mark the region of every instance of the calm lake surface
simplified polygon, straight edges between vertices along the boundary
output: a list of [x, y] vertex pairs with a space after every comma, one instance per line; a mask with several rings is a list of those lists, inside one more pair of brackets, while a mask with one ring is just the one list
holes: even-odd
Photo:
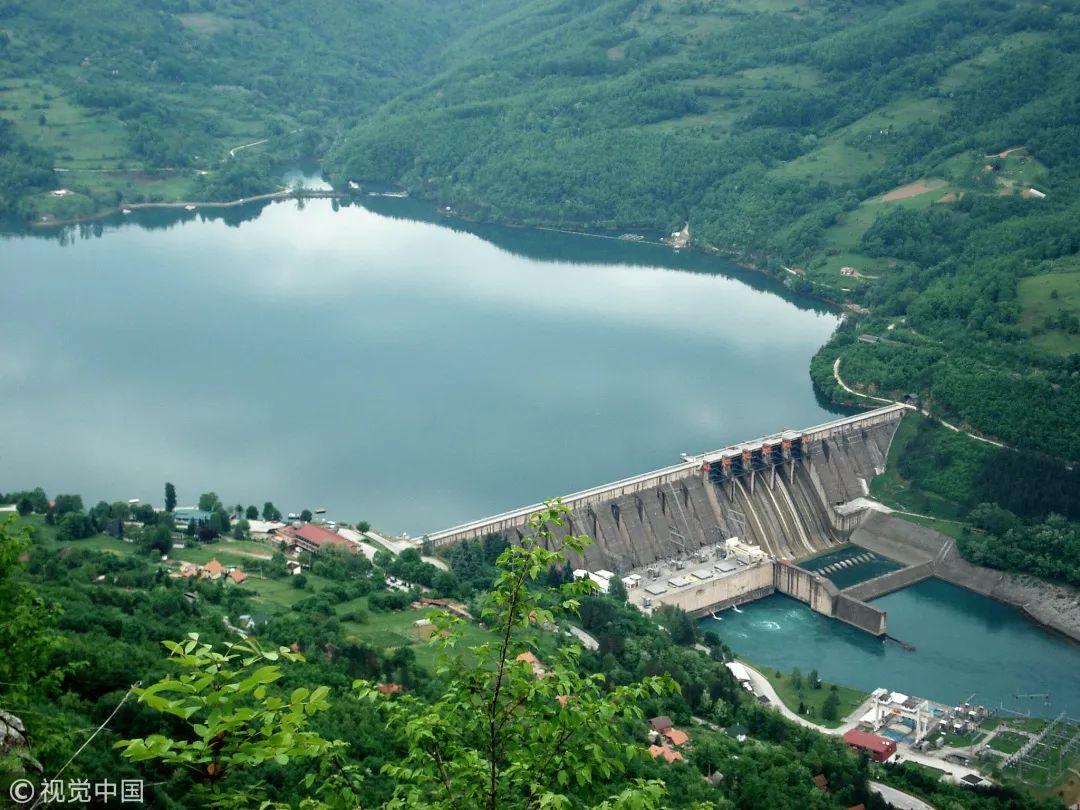
[[[1015, 609], [933, 578], [873, 601], [874, 605], [886, 611], [889, 634], [917, 646], [914, 652], [881, 642], [849, 626], [816, 613], [793, 599], [778, 594], [742, 607], [742, 614], [725, 611], [720, 621], [705, 618], [700, 627], [716, 632], [735, 652], [760, 665], [788, 672], [797, 667], [805, 674], [815, 667], [824, 680], [870, 690], [879, 686], [947, 703], [961, 703], [973, 693], [975, 703], [1053, 717], [1065, 709], [1072, 716], [1080, 715], [1080, 646], [1064, 641], [1025, 619]], [[1049, 706], [1043, 699], [1018, 699], [1015, 695], [1050, 694]]]
[[783, 295], [763, 278], [722, 261], [652, 245], [547, 232], [458, 225], [409, 200], [371, 199], [370, 209], [318, 200], [195, 212], [146, 211], [64, 231], [0, 237], [0, 277], [5, 305], [0, 333], [0, 491], [44, 486], [49, 493], [78, 492], [89, 502], [135, 498], [159, 504], [165, 480], [176, 484], [182, 505], [213, 489], [228, 503], [275, 503], [283, 512], [324, 506], [340, 521], [368, 520], [383, 530], [417, 534], [674, 463], [682, 451], [701, 451], [783, 429], [809, 426], [834, 417], [815, 398], [807, 372], [809, 359], [837, 325], [835, 314]]

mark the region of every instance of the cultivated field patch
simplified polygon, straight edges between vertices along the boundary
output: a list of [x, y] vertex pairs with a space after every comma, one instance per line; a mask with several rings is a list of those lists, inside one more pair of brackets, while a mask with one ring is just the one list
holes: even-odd
[[923, 179], [899, 187], [881, 196], [880, 199], [883, 202], [890, 202], [904, 200], [922, 195], [940, 189], [945, 185], [945, 181], [933, 179]]

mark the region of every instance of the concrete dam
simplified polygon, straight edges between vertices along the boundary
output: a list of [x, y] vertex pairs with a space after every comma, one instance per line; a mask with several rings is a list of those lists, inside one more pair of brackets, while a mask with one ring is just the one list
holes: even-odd
[[[867, 483], [884, 468], [887, 449], [906, 407], [894, 405], [799, 431], [788, 431], [689, 457], [680, 464], [563, 497], [562, 501], [571, 511], [567, 526], [555, 531], [590, 535], [594, 540], [581, 559], [571, 559], [576, 566], [625, 573], [660, 562], [689, 560], [731, 536], [760, 547], [764, 553], [782, 561], [802, 558], [847, 540], [866, 510]], [[436, 547], [495, 534], [514, 540], [524, 537], [529, 516], [543, 509], [542, 503], [428, 534], [427, 539]]]
[[[755, 598], [780, 590], [820, 611], [878, 635], [884, 634], [884, 613], [839, 590], [826, 579], [790, 563], [847, 541], [869, 511], [868, 482], [884, 469], [888, 448], [906, 406], [893, 405], [801, 430], [790, 430], [696, 455], [685, 455], [679, 464], [563, 497], [570, 514], [564, 527], [552, 527], [554, 534], [586, 534], [594, 539], [583, 555], [571, 555], [573, 566], [625, 575], [639, 570], [654, 579], [666, 571], [690, 569], [720, 555], [725, 539], [737, 537], [743, 544], [759, 547], [764, 558], [752, 567], [762, 572], [736, 571], [719, 578], [683, 607], [699, 614], [725, 602], [735, 604], [753, 592]], [[425, 538], [436, 547], [497, 534], [516, 542], [526, 537], [528, 518], [544, 508], [540, 503], [430, 534]], [[735, 588], [730, 594], [716, 590], [722, 581]], [[673, 594], [657, 599], [663, 603], [680, 603]]]

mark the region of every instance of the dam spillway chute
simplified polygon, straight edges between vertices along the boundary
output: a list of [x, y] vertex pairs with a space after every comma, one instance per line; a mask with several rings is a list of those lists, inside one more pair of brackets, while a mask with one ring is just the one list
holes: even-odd
[[[802, 430], [790, 430], [705, 453], [685, 456], [677, 464], [563, 497], [572, 514], [567, 530], [594, 535], [594, 542], [574, 564], [620, 571], [709, 555], [723, 537], [739, 536], [760, 547], [766, 555], [796, 559], [843, 542], [859, 524], [867, 509], [858, 500], [864, 498], [865, 483], [879, 471], [896, 427], [906, 408], [889, 406]], [[495, 533], [516, 541], [515, 529], [525, 526], [529, 514], [543, 508], [538, 504], [428, 535], [436, 546]]]

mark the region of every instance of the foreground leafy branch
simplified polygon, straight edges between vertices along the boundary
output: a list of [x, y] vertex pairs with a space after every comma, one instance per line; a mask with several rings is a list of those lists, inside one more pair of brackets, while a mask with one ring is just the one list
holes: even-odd
[[[362, 698], [384, 706], [388, 731], [403, 736], [409, 753], [400, 763], [384, 766], [398, 784], [391, 807], [459, 808], [464, 807], [564, 808], [588, 806], [642, 752], [639, 747], [623, 743], [619, 723], [642, 719], [642, 702], [677, 688], [669, 677], [656, 677], [606, 692], [603, 674], [581, 675], [578, 665], [579, 647], [562, 647], [555, 655], [556, 664], [548, 668], [529, 652], [542, 646], [538, 628], [555, 626], [554, 606], [562, 612], [575, 612], [579, 603], [572, 597], [584, 592], [585, 583], [570, 584], [557, 591], [536, 587], [537, 580], [549, 567], [564, 560], [563, 548], [581, 553], [589, 538], [571, 535], [558, 539], [555, 529], [563, 527], [566, 508], [555, 501], [529, 522], [531, 536], [505, 550], [497, 562], [499, 572], [482, 617], [498, 639], [469, 649], [469, 655], [453, 655], [462, 621], [446, 615], [435, 617], [445, 654], [438, 673], [448, 679], [449, 687], [432, 706], [406, 695], [387, 700], [370, 684], [359, 680], [356, 685]], [[635, 782], [597, 807], [653, 807], [664, 794], [658, 783]]]

